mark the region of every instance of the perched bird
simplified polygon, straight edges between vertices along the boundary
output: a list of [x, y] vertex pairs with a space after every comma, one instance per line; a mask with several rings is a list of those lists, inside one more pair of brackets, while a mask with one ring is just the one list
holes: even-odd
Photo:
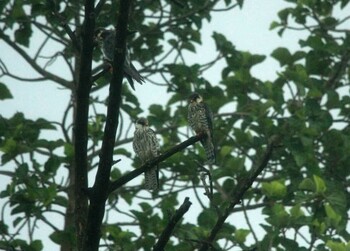
[[[133, 143], [133, 148], [135, 152], [141, 160], [143, 164], [150, 160], [159, 155], [160, 150], [159, 143], [153, 130], [149, 126], [147, 118], [139, 118], [136, 122]], [[150, 190], [154, 190], [158, 189], [159, 184], [158, 179], [158, 166], [156, 166], [145, 172], [145, 185], [146, 189]]]
[[[100, 28], [96, 30], [95, 35], [97, 41], [100, 45], [101, 46], [102, 52], [105, 58], [109, 63], [113, 62], [115, 43], [115, 34], [116, 34], [115, 30], [109, 30], [102, 28]], [[134, 80], [141, 84], [145, 81], [143, 77], [141, 76], [132, 63], [130, 57], [130, 53], [128, 49], [126, 49], [125, 59], [123, 68], [124, 72], [124, 74], [133, 90], [135, 90], [134, 83], [133, 79]]]
[[203, 146], [207, 157], [207, 163], [211, 164], [215, 163], [215, 151], [213, 143], [213, 131], [212, 114], [209, 108], [203, 101], [202, 96], [197, 93], [192, 93], [188, 99], [189, 104], [188, 109], [188, 119], [190, 127], [194, 130], [197, 135], [203, 133], [207, 136], [200, 141]]

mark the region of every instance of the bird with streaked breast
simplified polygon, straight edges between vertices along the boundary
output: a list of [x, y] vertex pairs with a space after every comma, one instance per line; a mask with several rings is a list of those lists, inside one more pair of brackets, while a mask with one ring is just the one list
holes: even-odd
[[189, 104], [188, 107], [188, 120], [190, 127], [194, 130], [197, 135], [203, 133], [206, 135], [202, 140], [201, 138], [201, 143], [204, 148], [207, 158], [207, 164], [214, 164], [216, 160], [215, 149], [213, 143], [213, 118], [212, 113], [206, 103], [205, 104], [201, 95], [195, 92], [190, 95], [188, 99]]
[[[149, 126], [148, 120], [145, 118], [140, 118], [136, 121], [133, 142], [133, 147], [134, 151], [141, 160], [142, 164], [144, 164], [149, 161], [158, 156], [160, 152], [160, 146], [155, 133]], [[153, 167], [145, 172], [145, 188], [148, 190], [157, 190], [159, 187], [158, 169], [158, 165]]]

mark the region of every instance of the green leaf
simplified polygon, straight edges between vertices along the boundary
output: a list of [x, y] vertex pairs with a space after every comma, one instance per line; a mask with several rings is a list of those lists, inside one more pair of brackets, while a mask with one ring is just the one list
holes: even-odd
[[349, 241], [346, 245], [346, 243], [343, 243], [331, 240], [329, 240], [326, 242], [326, 246], [330, 248], [331, 250], [332, 251], [349, 251], [350, 249], [350, 243]]
[[237, 0], [237, 2], [240, 8], [242, 8], [244, 3], [244, 0]]
[[22, 222], [24, 219], [23, 217], [17, 217], [13, 222], [13, 227], [19, 226], [17, 225]]
[[10, 138], [6, 140], [3, 145], [0, 149], [2, 152], [7, 153], [11, 153], [15, 151], [16, 151], [17, 147], [17, 143], [16, 142], [13, 138]]
[[15, 41], [20, 44], [26, 46], [24, 47], [29, 47], [30, 38], [32, 33], [32, 31], [29, 23], [23, 23], [25, 22], [21, 23], [19, 29], [18, 28], [15, 32]]
[[275, 49], [272, 53], [271, 56], [277, 60], [280, 64], [282, 66], [287, 65], [293, 62], [291, 53], [290, 53], [288, 49], [280, 47], [280, 48]]
[[283, 205], [281, 204], [276, 204], [278, 203], [274, 204], [271, 210], [269, 219], [268, 220], [270, 223], [278, 227], [285, 227], [288, 225], [289, 221], [290, 218]]
[[269, 183], [265, 182], [262, 183], [262, 189], [263, 193], [267, 195], [269, 197], [277, 199], [281, 199], [286, 195], [287, 191], [286, 186], [281, 182], [277, 181], [273, 181]]
[[147, 219], [148, 215], [147, 215], [142, 212], [135, 210], [130, 210], [131, 213], [135, 215], [137, 219], [141, 222], [143, 222], [147, 221]]
[[226, 146], [222, 146], [220, 150], [220, 155], [223, 157], [227, 157], [225, 156], [230, 155], [231, 151], [232, 153], [233, 147], [231, 146], [224, 145]]
[[58, 195], [58, 196], [55, 197], [54, 202], [56, 204], [63, 207], [67, 207], [68, 203], [68, 201], [66, 197]]
[[282, 24], [286, 24], [288, 20], [288, 18], [290, 14], [293, 10], [293, 8], [286, 8], [278, 12], [278, 15], [279, 17], [282, 22]]
[[45, 119], [41, 118], [40, 118], [36, 120], [35, 123], [38, 127], [38, 128], [42, 129], [51, 130], [55, 130], [56, 128], [51, 122]]
[[306, 178], [299, 184], [298, 188], [302, 190], [313, 191], [315, 190], [315, 185], [313, 181], [309, 178]]
[[186, 49], [192, 52], [196, 52], [195, 46], [190, 42], [185, 42], [182, 44], [182, 48]]
[[347, 197], [345, 191], [343, 191], [341, 190], [341, 186], [337, 187], [334, 187], [331, 192], [330, 189], [327, 189], [327, 192], [325, 196], [327, 201], [328, 201], [334, 210], [341, 213], [341, 212], [344, 213], [347, 211], [346, 202], [347, 204]]
[[313, 178], [315, 186], [315, 192], [319, 194], [321, 194], [325, 192], [327, 188], [325, 182], [324, 183], [323, 179], [316, 175], [313, 175]]
[[320, 235], [323, 234], [324, 234], [325, 230], [326, 232], [327, 227], [325, 223], [326, 222], [319, 222], [318, 218], [317, 220], [316, 218], [312, 223], [313, 226], [316, 233]]
[[8, 233], [8, 227], [1, 219], [0, 222], [0, 234], [3, 235], [7, 235]]
[[69, 159], [74, 157], [74, 148], [72, 144], [66, 143], [64, 146], [64, 154], [65, 154], [68, 159], [69, 157]]
[[150, 113], [156, 116], [161, 116], [163, 113], [163, 106], [154, 104], [150, 106], [149, 109]]
[[297, 247], [299, 247], [298, 243], [294, 240], [293, 240], [286, 238], [281, 238], [279, 237], [278, 239], [282, 246], [283, 245], [286, 249], [284, 250], [302, 251]]
[[224, 56], [225, 55], [230, 55], [234, 53], [235, 52], [235, 48], [232, 42], [228, 41], [224, 35], [216, 32], [214, 32], [212, 36], [216, 44], [217, 50], [222, 52]]
[[70, 243], [72, 246], [75, 242], [75, 240], [74, 235], [72, 231], [55, 231], [49, 236], [51, 240], [55, 243], [60, 245], [64, 243]]
[[250, 230], [242, 229], [237, 229], [234, 234], [235, 240], [238, 242], [236, 243], [242, 244], [246, 241], [246, 237], [250, 234]]
[[43, 245], [41, 241], [39, 240], [34, 240], [34, 241], [30, 243], [30, 249], [27, 250], [34, 251], [38, 251], [43, 250]]
[[141, 202], [140, 204], [139, 202], [139, 205], [143, 211], [149, 213], [147, 214], [152, 214], [152, 207], [150, 206], [151, 205], [145, 202]]
[[340, 215], [334, 211], [330, 204], [325, 204], [324, 206], [326, 213], [326, 214], [330, 221], [330, 223], [333, 227], [337, 227], [340, 222], [342, 218], [341, 215]]
[[4, 0], [0, 1], [0, 13], [3, 13], [3, 10], [6, 5], [7, 5], [10, 0]]
[[0, 100], [10, 99], [14, 98], [13, 97], [10, 91], [5, 84], [4, 84], [0, 82]]
[[55, 175], [58, 168], [60, 167], [61, 163], [61, 159], [57, 156], [51, 156], [44, 165], [45, 173], [48, 175]]
[[303, 211], [301, 210], [301, 206], [302, 205], [298, 204], [294, 206], [290, 209], [290, 214], [293, 219], [297, 219], [304, 216], [305, 215]]
[[337, 108], [339, 107], [340, 103], [340, 98], [338, 92], [337, 92], [334, 90], [328, 90], [327, 93], [327, 103], [326, 105], [328, 109]]
[[272, 30], [276, 28], [281, 26], [281, 24], [275, 21], [273, 21], [270, 25], [269, 30]]
[[347, 6], [350, 1], [350, 0], [341, 0], [341, 7], [342, 9]]
[[307, 54], [306, 59], [305, 68], [310, 75], [322, 75], [320, 76], [328, 75], [330, 70], [331, 58], [328, 57], [331, 56], [326, 54], [323, 52], [319, 52], [311, 51]]
[[199, 225], [199, 226], [204, 227], [209, 229], [209, 228], [213, 227], [216, 221], [217, 217], [214, 211], [209, 209], [204, 209], [199, 215], [197, 220]]

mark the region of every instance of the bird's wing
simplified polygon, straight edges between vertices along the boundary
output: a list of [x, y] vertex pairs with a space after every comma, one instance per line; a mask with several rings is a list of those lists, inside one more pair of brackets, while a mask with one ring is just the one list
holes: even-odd
[[210, 109], [206, 103], [203, 103], [203, 107], [205, 111], [205, 115], [207, 119], [208, 127], [211, 135], [209, 136], [213, 137], [213, 115]]
[[151, 141], [151, 146], [152, 152], [154, 155], [155, 156], [159, 155], [160, 150], [160, 146], [157, 138], [155, 132], [151, 129], [150, 128], [148, 133]]
[[125, 61], [124, 66], [124, 73], [129, 76], [135, 80], [139, 83], [141, 84], [146, 81], [144, 79], [143, 77], [142, 77], [131, 62], [132, 61]]

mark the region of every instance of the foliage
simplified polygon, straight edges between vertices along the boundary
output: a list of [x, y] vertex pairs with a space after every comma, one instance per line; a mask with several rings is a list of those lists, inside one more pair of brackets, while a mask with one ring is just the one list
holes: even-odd
[[[160, 163], [160, 192], [148, 193], [143, 190], [142, 179], [138, 178], [110, 193], [106, 201], [105, 216], [101, 229], [100, 250], [151, 250], [174, 214], [184, 196], [190, 196], [191, 202], [201, 208], [195, 217], [178, 222], [165, 250], [209, 250], [349, 250], [348, 235], [350, 139], [349, 121], [350, 33], [343, 25], [348, 24], [349, 16], [340, 18], [349, 6], [349, 0], [288, 0], [289, 6], [278, 13], [278, 19], [270, 27], [282, 36], [290, 30], [302, 30], [308, 35], [299, 41], [300, 48], [294, 52], [282, 47], [275, 49], [270, 55], [279, 62], [281, 68], [275, 80], [262, 81], [252, 75], [251, 69], [265, 60], [266, 56], [238, 50], [223, 34], [215, 32], [211, 35], [219, 55], [210, 62], [197, 62], [189, 65], [187, 55], [191, 55], [201, 43], [205, 21], [210, 22], [213, 13], [219, 4], [228, 10], [232, 7], [244, 7], [243, 1], [192, 1], [164, 0], [160, 1], [133, 1], [129, 19], [129, 29], [139, 31], [127, 38], [133, 61], [138, 62], [147, 85], [155, 84], [167, 92], [169, 98], [166, 104], [158, 104], [155, 96], [153, 104], [146, 110], [140, 103], [141, 91], [132, 92], [127, 84], [123, 84], [120, 120], [114, 150], [114, 159], [124, 159], [114, 164], [109, 176], [112, 182], [141, 165], [131, 149], [132, 133], [130, 128], [137, 117], [146, 114], [162, 143], [163, 152], [191, 136], [187, 128], [186, 98], [193, 89], [202, 93], [215, 116], [214, 126], [217, 151], [217, 164], [208, 167], [213, 187], [213, 194], [208, 193], [208, 176], [201, 180], [201, 164], [205, 158], [203, 149], [197, 144], [182, 151]], [[50, 237], [64, 251], [73, 250], [77, 243], [77, 228], [74, 222], [74, 205], [76, 201], [74, 186], [75, 132], [72, 128], [76, 125], [74, 114], [81, 53], [78, 45], [83, 38], [84, 8], [80, 1], [61, 1], [9, 0], [0, 2], [1, 23], [0, 38], [31, 66], [41, 78], [24, 78], [19, 74], [11, 72], [1, 58], [0, 100], [12, 99], [10, 84], [12, 78], [26, 82], [47, 80], [70, 91], [72, 96], [65, 112], [54, 122], [41, 118], [34, 120], [19, 112], [8, 118], [0, 117], [1, 176], [8, 177], [6, 187], [0, 194], [3, 210], [9, 217], [0, 216], [0, 249], [45, 250], [43, 242], [35, 237], [36, 227], [45, 224], [51, 228]], [[94, 82], [89, 98], [88, 139], [87, 163], [91, 176], [97, 169], [106, 120], [105, 106], [109, 99], [99, 91], [107, 89], [112, 74], [108, 72]], [[260, 165], [270, 140], [278, 137], [278, 143], [262, 173], [242, 197], [236, 198], [236, 191], [246, 183], [255, 167]], [[96, 10], [96, 27], [111, 26], [119, 7], [119, 1], [100, 1]], [[225, 61], [220, 83], [216, 84], [204, 73], [219, 61]], [[99, 49], [94, 48], [92, 73], [96, 76], [101, 70], [102, 55]], [[253, 224], [256, 210], [265, 216], [261, 231]], [[55, 74], [49, 66], [60, 65], [63, 61], [70, 73]], [[40, 56], [47, 47], [56, 49], [54, 55], [44, 63]], [[39, 47], [35, 46], [35, 38], [38, 34], [47, 38]], [[243, 212], [247, 224], [243, 226], [235, 218]], [[66, 223], [61, 227], [51, 220], [52, 214]], [[234, 199], [240, 199], [241, 205], [230, 206]], [[219, 223], [219, 229], [211, 241], [210, 236]], [[220, 220], [226, 213], [231, 216], [220, 224]], [[25, 226], [30, 231], [27, 238], [24, 232]], [[48, 131], [54, 136], [46, 137]], [[205, 248], [208, 240], [213, 242]]]

